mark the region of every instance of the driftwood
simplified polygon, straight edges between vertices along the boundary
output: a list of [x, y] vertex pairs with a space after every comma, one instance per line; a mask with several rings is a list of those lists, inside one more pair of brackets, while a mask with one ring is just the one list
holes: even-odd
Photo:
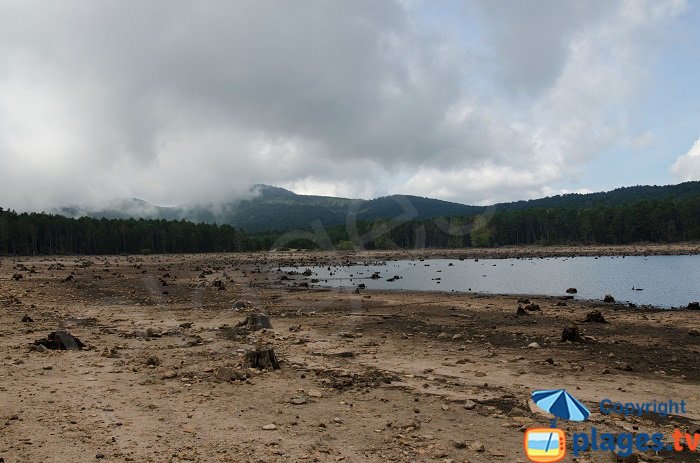
[[265, 348], [246, 352], [244, 362], [244, 367], [248, 368], [263, 369], [280, 369], [280, 364], [273, 349], [269, 346]]

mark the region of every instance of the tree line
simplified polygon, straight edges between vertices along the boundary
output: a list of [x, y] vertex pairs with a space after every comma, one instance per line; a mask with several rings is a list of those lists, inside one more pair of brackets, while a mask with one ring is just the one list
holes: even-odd
[[604, 205], [581, 209], [561, 208], [536, 208], [517, 210], [504, 210], [473, 216], [404, 221], [387, 220], [359, 221], [350, 227], [339, 225], [319, 231], [296, 234], [265, 233], [249, 235], [233, 226], [168, 220], [71, 218], [43, 213], [19, 213], [0, 209], [0, 254], [32, 255], [39, 254], [115, 254], [229, 252], [269, 250], [273, 248], [396, 249], [425, 247], [440, 248], [477, 247], [534, 244], [621, 244], [640, 242], [672, 242], [700, 240], [700, 195], [691, 197], [636, 201], [630, 204]]

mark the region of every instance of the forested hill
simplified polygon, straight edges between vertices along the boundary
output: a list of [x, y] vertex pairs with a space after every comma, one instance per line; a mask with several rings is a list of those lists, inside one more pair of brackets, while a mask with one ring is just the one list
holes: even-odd
[[622, 187], [606, 192], [599, 192], [582, 194], [574, 193], [543, 198], [496, 204], [495, 209], [500, 210], [518, 210], [536, 208], [564, 208], [573, 209], [590, 208], [598, 206], [611, 206], [629, 204], [644, 200], [682, 199], [700, 195], [700, 181], [692, 181], [674, 185], [656, 186], [642, 186]]
[[[56, 213], [72, 217], [89, 216], [95, 218], [141, 218], [191, 221], [209, 223], [224, 223], [251, 233], [310, 229], [313, 223], [318, 222], [325, 227], [346, 224], [349, 219], [371, 222], [378, 220], [395, 218], [421, 220], [443, 217], [470, 216], [484, 212], [485, 207], [466, 205], [434, 199], [407, 195], [395, 195], [368, 200], [296, 194], [281, 188], [264, 185], [256, 185], [252, 196], [247, 199], [212, 205], [160, 207], [138, 199], [117, 200], [103, 209], [89, 211], [74, 207], [60, 209]], [[625, 187], [606, 192], [583, 194], [569, 194], [531, 200], [497, 204], [489, 210], [520, 210], [536, 208], [555, 208], [578, 209], [629, 204], [643, 200], [681, 199], [700, 194], [700, 182], [687, 182], [678, 185]]]
[[274, 247], [313, 248], [329, 240], [335, 249], [387, 249], [421, 247], [453, 247], [575, 243], [580, 244], [619, 244], [641, 242], [700, 241], [700, 195], [686, 197], [645, 200], [616, 205], [599, 205], [587, 208], [537, 208], [491, 211], [483, 215], [453, 216], [446, 218], [413, 220], [393, 222], [385, 219], [354, 222], [353, 235], [344, 224], [323, 229], [323, 239], [313, 240], [294, 238], [287, 240], [283, 233], [248, 235], [233, 226], [151, 219], [96, 219], [84, 217], [77, 219], [41, 213], [18, 213], [0, 209], [0, 254], [91, 254], [219, 252], [268, 250]]

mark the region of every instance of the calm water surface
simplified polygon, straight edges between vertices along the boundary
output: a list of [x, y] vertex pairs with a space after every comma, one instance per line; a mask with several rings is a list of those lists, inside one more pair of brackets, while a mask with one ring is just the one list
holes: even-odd
[[[481, 259], [477, 260], [435, 259], [420, 261], [387, 261], [385, 265], [357, 265], [341, 267], [309, 267], [321, 284], [334, 287], [353, 287], [363, 282], [369, 289], [402, 289], [428, 291], [464, 291], [503, 294], [564, 295], [567, 288], [574, 287], [578, 290], [575, 298], [588, 299], [600, 299], [606, 294], [612, 294], [617, 301], [668, 307], [686, 306], [689, 302], [700, 300], [700, 255], [688, 256], [663, 256], [546, 258], [542, 259]], [[381, 279], [370, 279], [373, 272], [379, 272]], [[396, 275], [402, 277], [394, 281], [386, 281]], [[304, 271], [306, 267], [300, 267], [293, 270]]]

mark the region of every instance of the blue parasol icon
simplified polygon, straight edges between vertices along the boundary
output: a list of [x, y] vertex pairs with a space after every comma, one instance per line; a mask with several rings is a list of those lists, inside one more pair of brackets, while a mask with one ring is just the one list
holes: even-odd
[[584, 421], [589, 417], [590, 412], [584, 405], [563, 389], [547, 390], [536, 391], [532, 393], [532, 399], [538, 407], [550, 413], [556, 417], [552, 422], [552, 427], [556, 426], [556, 418], [574, 421]]

